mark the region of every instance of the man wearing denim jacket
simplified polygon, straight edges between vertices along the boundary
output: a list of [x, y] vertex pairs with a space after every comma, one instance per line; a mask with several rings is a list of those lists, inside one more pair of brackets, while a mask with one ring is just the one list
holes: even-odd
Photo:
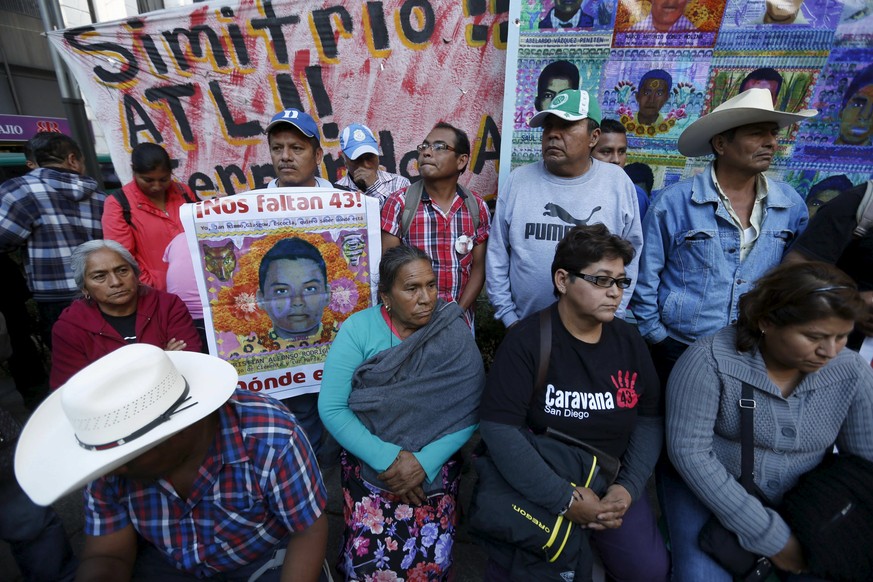
[[806, 226], [808, 219], [807, 209], [800, 195], [788, 184], [764, 177], [776, 152], [777, 136], [781, 128], [816, 114], [813, 109], [795, 113], [775, 111], [769, 90], [756, 88], [738, 94], [689, 126], [680, 137], [677, 148], [684, 156], [693, 157], [715, 154], [715, 159], [700, 174], [665, 189], [654, 199], [643, 222], [644, 244], [636, 290], [630, 305], [639, 323], [639, 330], [650, 345], [663, 387], [675, 362], [685, 349], [698, 338], [712, 334], [736, 320], [738, 300], [767, 271], [780, 263], [791, 242]]

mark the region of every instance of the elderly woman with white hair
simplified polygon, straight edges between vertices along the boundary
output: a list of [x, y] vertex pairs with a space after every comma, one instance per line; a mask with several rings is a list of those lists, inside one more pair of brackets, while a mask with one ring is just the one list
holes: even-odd
[[50, 388], [54, 390], [63, 384], [75, 373], [101, 357], [127, 344], [146, 343], [168, 350], [200, 351], [201, 342], [185, 304], [175, 295], [154, 289], [141, 283], [138, 263], [124, 246], [112, 240], [97, 239], [79, 245], [72, 253], [71, 264], [74, 279], [83, 296], [62, 312], [52, 331], [53, 350]]

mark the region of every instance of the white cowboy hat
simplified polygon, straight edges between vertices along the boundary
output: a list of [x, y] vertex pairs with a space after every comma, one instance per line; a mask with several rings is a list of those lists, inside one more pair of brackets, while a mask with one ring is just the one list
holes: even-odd
[[49, 505], [64, 495], [117, 468], [176, 433], [202, 419], [228, 401], [238, 383], [237, 373], [231, 364], [210, 355], [180, 351], [167, 352], [149, 344], [130, 344], [110, 353], [80, 371], [46, 399], [33, 414], [22, 431], [16, 450], [14, 468], [19, 484], [32, 500], [41, 505]]
[[710, 142], [713, 137], [728, 130], [750, 124], [764, 122], [775, 122], [782, 128], [801, 120], [815, 116], [818, 112], [812, 108], [793, 113], [774, 110], [772, 95], [768, 89], [752, 88], [724, 102], [707, 115], [701, 117], [686, 128], [680, 136], [678, 142], [678, 149], [681, 154], [688, 157], [704, 156], [713, 153]]

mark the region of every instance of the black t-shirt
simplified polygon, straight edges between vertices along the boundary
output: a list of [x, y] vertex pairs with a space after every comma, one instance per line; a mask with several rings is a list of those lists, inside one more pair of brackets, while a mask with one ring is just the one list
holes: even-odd
[[480, 409], [481, 419], [514, 426], [528, 426], [537, 432], [550, 427], [575, 437], [616, 457], [623, 456], [638, 415], [659, 416], [660, 384], [646, 344], [634, 326], [618, 319], [604, 325], [599, 343], [589, 344], [578, 340], [566, 331], [554, 304], [550, 309], [552, 318], [552, 346], [545, 388], [532, 403], [539, 358], [539, 313], [535, 314], [521, 321], [510, 330], [497, 352], [488, 377]]
[[126, 316], [112, 316], [101, 312], [104, 319], [119, 333], [126, 343], [131, 344], [137, 342], [136, 327], [136, 312]]
[[810, 259], [818, 260], [835, 265], [848, 274], [858, 285], [861, 291], [873, 291], [873, 235], [869, 234], [862, 238], [855, 238], [852, 233], [857, 225], [856, 214], [866, 190], [866, 183], [845, 191], [821, 207], [810, 221], [808, 227], [798, 238], [792, 248]]

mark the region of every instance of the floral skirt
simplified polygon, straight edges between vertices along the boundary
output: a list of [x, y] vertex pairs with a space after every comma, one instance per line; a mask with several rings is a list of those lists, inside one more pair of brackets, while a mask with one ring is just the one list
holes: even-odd
[[360, 461], [344, 449], [341, 454], [341, 482], [344, 498], [343, 506], [345, 523], [342, 548], [336, 568], [348, 579], [378, 582], [393, 581], [446, 581], [452, 562], [452, 552], [457, 522], [457, 504], [461, 465], [460, 458], [454, 457], [443, 465], [440, 474], [443, 484], [442, 492], [430, 495], [424, 504], [415, 507], [401, 502], [396, 496], [363, 480]]

